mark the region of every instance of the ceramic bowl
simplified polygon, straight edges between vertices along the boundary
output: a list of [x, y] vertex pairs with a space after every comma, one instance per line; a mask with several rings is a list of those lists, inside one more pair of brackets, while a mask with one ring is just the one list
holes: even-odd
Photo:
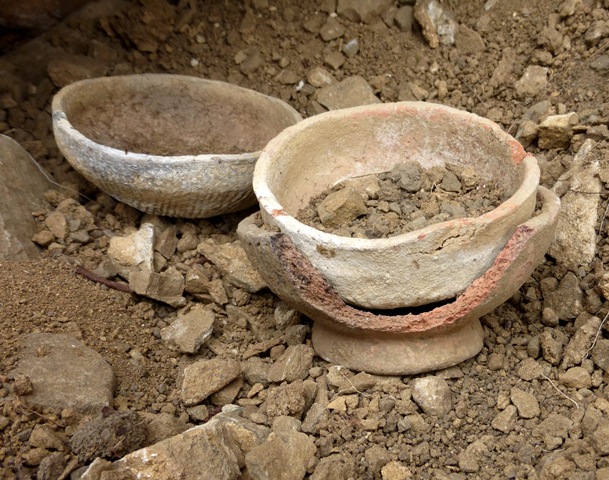
[[53, 129], [58, 146], [70, 164], [88, 180], [116, 199], [145, 212], [184, 218], [203, 218], [236, 211], [256, 203], [251, 184], [254, 167], [262, 148], [283, 129], [301, 120], [300, 115], [283, 101], [227, 83], [186, 76], [163, 74], [143, 74], [99, 78], [80, 81], [64, 87], [53, 99]]
[[287, 303], [313, 320], [312, 344], [318, 355], [328, 361], [351, 369], [386, 375], [409, 375], [446, 368], [457, 364], [477, 354], [482, 349], [484, 333], [479, 319], [511, 297], [523, 284], [542, 260], [553, 239], [560, 210], [560, 202], [556, 194], [546, 188], [538, 187], [539, 212], [516, 228], [489, 268], [456, 299], [441, 306], [432, 306], [414, 311], [371, 312], [347, 305], [328, 282], [295, 245], [287, 234], [270, 230], [263, 224], [258, 213], [247, 218], [239, 224], [238, 233], [248, 255], [272, 290]]
[[[254, 171], [253, 187], [261, 208], [263, 221], [268, 228], [282, 231], [347, 304], [367, 309], [393, 309], [454, 299], [489, 269], [518, 226], [528, 220], [534, 212], [540, 172], [535, 158], [525, 152], [520, 144], [493, 122], [473, 114], [440, 105], [420, 102], [402, 102], [366, 106], [328, 112], [307, 119], [283, 131], [264, 148]], [[422, 229], [388, 238], [374, 239], [344, 237], [321, 231], [296, 220], [296, 214], [314, 197], [345, 179], [387, 171], [406, 160], [417, 161], [424, 169], [451, 164], [474, 168], [482, 180], [502, 184], [509, 198], [488, 213], [477, 217], [457, 219], [434, 224]]]

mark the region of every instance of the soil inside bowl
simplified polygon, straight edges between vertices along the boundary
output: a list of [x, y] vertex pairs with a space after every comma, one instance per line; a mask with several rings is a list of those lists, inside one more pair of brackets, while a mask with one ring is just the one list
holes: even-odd
[[312, 198], [307, 206], [300, 210], [296, 216], [298, 220], [319, 230], [341, 236], [360, 238], [385, 238], [413, 231], [437, 223], [458, 218], [479, 216], [492, 210], [508, 198], [511, 193], [495, 183], [484, 181], [471, 166], [465, 168], [452, 164], [425, 170], [416, 162], [406, 162], [395, 165], [392, 171], [351, 178], [340, 183]]

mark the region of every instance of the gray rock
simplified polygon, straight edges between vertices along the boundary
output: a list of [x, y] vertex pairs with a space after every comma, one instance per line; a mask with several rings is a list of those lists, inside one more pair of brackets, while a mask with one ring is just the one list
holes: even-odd
[[445, 45], [452, 45], [455, 40], [455, 33], [458, 26], [451, 14], [438, 0], [417, 0], [414, 7], [414, 17], [420, 25], [422, 29], [423, 35], [431, 48], [437, 48], [440, 44]]
[[510, 398], [512, 402], [518, 410], [519, 416], [526, 419], [537, 417], [540, 413], [539, 403], [538, 402], [534, 395], [514, 387], [510, 391]]
[[255, 293], [267, 287], [266, 284], [257, 270], [253, 267], [241, 245], [240, 241], [224, 244], [216, 244], [212, 239], [199, 243], [198, 251], [204, 255], [222, 271], [226, 280], [236, 287], [241, 288], [251, 293]]
[[236, 379], [241, 373], [241, 369], [239, 364], [236, 360], [215, 358], [210, 360], [200, 360], [190, 365], [184, 369], [184, 377], [181, 390], [181, 396], [182, 400], [186, 406], [191, 406], [200, 403], [212, 394], [218, 391]]
[[330, 110], [334, 110], [369, 104], [381, 103], [380, 99], [374, 95], [373, 90], [363, 77], [359, 76], [351, 76], [339, 82], [319, 89], [317, 93], [317, 101], [322, 105]]
[[179, 311], [175, 321], [161, 330], [161, 337], [171, 348], [175, 348], [184, 353], [195, 353], [210, 337], [213, 331], [213, 326], [215, 315], [211, 310], [205, 308], [201, 305], [196, 305], [186, 313]]
[[153, 265], [154, 226], [150, 223], [144, 223], [138, 231], [123, 237], [117, 236], [111, 237], [107, 254], [110, 259], [118, 266], [120, 275], [127, 280], [130, 273], [142, 270], [153, 271]]
[[287, 327], [298, 324], [300, 317], [300, 312], [292, 308], [284, 302], [280, 301], [277, 305], [274, 311], [274, 321], [277, 328], [281, 330], [285, 329]]
[[521, 98], [533, 97], [542, 92], [545, 88], [547, 84], [547, 79], [548, 69], [544, 67], [534, 65], [532, 66], [528, 66], [523, 75], [514, 85], [517, 95]]
[[308, 372], [312, 365], [314, 355], [314, 351], [309, 345], [295, 345], [287, 348], [281, 356], [270, 368], [268, 374], [268, 381], [280, 383], [284, 381], [291, 382], [298, 379], [304, 380], [308, 376]]
[[131, 272], [128, 278], [129, 282], [129, 287], [136, 293], [168, 304], [174, 307], [184, 306], [186, 302], [185, 298], [182, 296], [185, 282], [182, 274], [174, 267], [170, 267], [164, 272], [160, 273], [156, 273], [151, 270], [144, 270]]
[[342, 51], [348, 58], [352, 58], [359, 52], [360, 46], [359, 41], [356, 39], [350, 39], [344, 46], [342, 50]]
[[339, 15], [348, 19], [353, 22], [359, 23], [361, 22], [369, 24], [379, 20], [384, 12], [392, 6], [393, 2], [390, 0], [338, 0], [338, 2], [336, 10]]
[[34, 163], [29, 154], [16, 142], [6, 135], [0, 135], [0, 197], [2, 201], [0, 205], [0, 260], [28, 260], [35, 259], [39, 253], [39, 249], [31, 239], [36, 233], [37, 227], [36, 222], [32, 216], [32, 212], [44, 209], [47, 205], [44, 199], [44, 194], [52, 185]]
[[565, 386], [571, 388], [587, 388], [591, 387], [592, 383], [591, 375], [585, 368], [581, 367], [574, 367], [569, 369], [565, 372], [559, 374], [559, 382]]
[[269, 378], [269, 371], [271, 367], [270, 363], [266, 362], [259, 357], [255, 356], [249, 358], [241, 363], [244, 377], [246, 381], [252, 385], [259, 383], [266, 387], [270, 383]]
[[296, 480], [304, 478], [308, 465], [316, 453], [316, 449], [313, 439], [305, 434], [297, 431], [287, 432], [278, 433], [272, 432], [265, 442], [249, 451], [245, 457], [247, 471], [251, 478], [257, 480]]
[[99, 354], [71, 336], [59, 334], [35, 333], [26, 336], [24, 340], [24, 350], [20, 353], [17, 368], [12, 372], [16, 375], [22, 375], [30, 379], [33, 387], [31, 392], [23, 395], [24, 400], [29, 404], [46, 408], [66, 409], [71, 408], [82, 413], [98, 413], [103, 407], [112, 406], [116, 380], [112, 368]]
[[452, 399], [449, 386], [445, 380], [434, 376], [427, 376], [429, 377], [418, 378], [413, 381], [412, 388], [412, 398], [426, 414], [442, 417], [452, 409]]
[[549, 249], [548, 253], [567, 268], [576, 272], [580, 265], [587, 267], [592, 261], [596, 253], [596, 229], [598, 220], [598, 213], [599, 195], [602, 190], [602, 185], [598, 175], [600, 168], [598, 161], [588, 161], [588, 155], [595, 144], [594, 140], [588, 139], [584, 143], [575, 156], [571, 168], [560, 177], [553, 189], [556, 193], [566, 192], [561, 197], [561, 208], [554, 240]]
[[570, 145], [573, 134], [573, 127], [578, 121], [578, 115], [572, 111], [571, 113], [559, 115], [551, 115], [545, 118], [538, 126], [538, 146], [545, 149], [562, 148], [566, 148]]

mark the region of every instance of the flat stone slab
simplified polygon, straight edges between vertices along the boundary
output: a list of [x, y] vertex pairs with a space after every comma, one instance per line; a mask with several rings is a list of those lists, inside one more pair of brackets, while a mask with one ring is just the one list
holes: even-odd
[[116, 379], [111, 366], [96, 352], [69, 335], [42, 333], [33, 333], [24, 338], [24, 349], [20, 354], [17, 368], [11, 373], [15, 375], [26, 375], [31, 381], [32, 387], [31, 392], [21, 395], [28, 403], [45, 408], [55, 408], [60, 409], [71, 408], [85, 414], [98, 414], [102, 408], [113, 404], [113, 395], [116, 388]]
[[0, 260], [32, 260], [38, 256], [39, 250], [31, 240], [32, 236], [36, 233], [36, 223], [32, 216], [32, 212], [44, 208], [45, 204], [43, 193], [52, 187], [50, 183], [32, 160], [29, 155], [16, 141], [5, 135], [0, 135], [0, 200]]

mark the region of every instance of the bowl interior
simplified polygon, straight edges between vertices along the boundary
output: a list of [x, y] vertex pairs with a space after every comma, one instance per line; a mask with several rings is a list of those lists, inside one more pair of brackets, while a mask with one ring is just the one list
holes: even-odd
[[[524, 170], [521, 162], [524, 150], [519, 158], [514, 158], [513, 143], [505, 140], [512, 138], [490, 122], [474, 115], [439, 106], [425, 106], [403, 103], [390, 107], [386, 106], [354, 109], [348, 114], [333, 112], [308, 119], [288, 130], [264, 150], [256, 170], [263, 173], [267, 186], [287, 214], [293, 216], [315, 196], [346, 178], [389, 171], [397, 164], [409, 160], [417, 161], [425, 169], [450, 163], [474, 168], [483, 180], [498, 182], [505, 190], [506, 197], [512, 195], [523, 182]], [[254, 184], [256, 190], [256, 174]]]
[[128, 152], [161, 155], [237, 154], [260, 151], [267, 142], [285, 128], [296, 123], [298, 114], [284, 102], [247, 89], [225, 83], [178, 75], [147, 74], [141, 75], [109, 77], [83, 81], [67, 87], [70, 91], [65, 95], [61, 106], [73, 127], [97, 143]]

